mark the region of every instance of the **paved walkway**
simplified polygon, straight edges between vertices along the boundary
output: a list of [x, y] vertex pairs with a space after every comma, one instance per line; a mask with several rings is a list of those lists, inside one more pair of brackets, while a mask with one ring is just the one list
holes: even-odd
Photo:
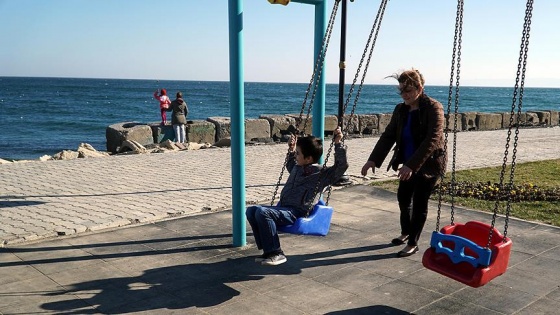
[[[507, 273], [481, 288], [473, 289], [423, 268], [420, 254], [398, 260], [393, 254], [399, 250], [386, 244], [399, 231], [395, 195], [360, 184], [394, 175], [380, 171], [374, 178], [361, 178], [359, 172], [377, 138], [348, 139], [351, 168], [347, 172], [356, 185], [334, 191], [330, 201], [336, 212], [330, 234], [324, 238], [283, 235], [282, 240], [289, 262], [276, 268], [264, 268], [253, 263], [251, 256], [258, 254], [248, 234], [248, 246], [239, 249], [231, 246], [231, 211], [224, 211], [231, 208], [230, 149], [214, 149], [163, 154], [135, 155], [83, 160], [20, 163], [0, 165], [0, 238], [6, 247], [0, 250], [0, 314], [56, 313], [61, 314], [125, 313], [184, 314], [528, 314], [555, 314], [560, 307], [560, 273], [557, 267], [560, 260], [560, 228], [515, 220], [510, 221], [510, 236], [515, 242]], [[248, 203], [270, 200], [286, 152], [283, 146], [264, 145], [246, 147], [246, 199]], [[458, 133], [457, 169], [502, 165], [506, 131]], [[559, 158], [560, 127], [520, 130], [517, 162]], [[489, 222], [488, 214], [458, 209], [457, 221], [479, 220]], [[422, 250], [427, 247], [435, 219], [433, 210], [420, 244]], [[497, 228], [504, 227], [498, 219]]]

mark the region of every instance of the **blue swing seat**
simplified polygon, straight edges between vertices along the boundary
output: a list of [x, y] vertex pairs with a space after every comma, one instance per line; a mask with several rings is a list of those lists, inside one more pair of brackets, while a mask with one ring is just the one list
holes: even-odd
[[297, 219], [295, 223], [291, 225], [277, 226], [277, 230], [286, 233], [304, 235], [326, 236], [328, 234], [333, 213], [333, 207], [327, 206], [323, 200], [319, 200], [314, 206], [308, 217], [301, 217]]

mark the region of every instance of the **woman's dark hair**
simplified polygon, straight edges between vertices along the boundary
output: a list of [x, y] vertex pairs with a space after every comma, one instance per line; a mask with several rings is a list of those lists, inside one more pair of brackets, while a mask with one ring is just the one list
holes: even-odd
[[317, 163], [323, 153], [323, 147], [321, 139], [313, 136], [302, 137], [297, 139], [297, 147], [299, 147], [302, 154], [304, 158], [311, 156], [313, 160], [313, 163]]

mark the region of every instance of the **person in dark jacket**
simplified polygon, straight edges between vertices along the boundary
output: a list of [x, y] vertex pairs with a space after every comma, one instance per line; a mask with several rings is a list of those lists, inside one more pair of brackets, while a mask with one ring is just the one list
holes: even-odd
[[188, 114], [188, 110], [187, 103], [184, 101], [182, 92], [176, 92], [176, 99], [172, 101], [169, 110], [173, 111], [172, 112], [172, 124], [175, 134], [175, 141], [178, 143], [184, 143], [186, 140], [186, 133], [185, 126], [187, 122], [186, 118]]
[[334, 164], [324, 169], [322, 165], [317, 164], [323, 152], [322, 139], [311, 136], [298, 138], [294, 135], [290, 140], [288, 161], [286, 167], [290, 174], [281, 192], [278, 205], [274, 207], [258, 205], [248, 207], [245, 212], [253, 233], [257, 247], [263, 250], [263, 254], [257, 257], [255, 261], [263, 265], [278, 265], [288, 261], [281, 248], [276, 225], [291, 225], [300, 217], [306, 216], [308, 212], [314, 205], [316, 192], [322, 192], [324, 188], [337, 182], [348, 168], [346, 149], [340, 142], [342, 138], [341, 128], [339, 127], [333, 132], [334, 142]]
[[364, 177], [370, 168], [374, 173], [376, 168], [380, 167], [394, 145], [393, 156], [388, 164], [387, 171], [391, 168], [398, 173], [399, 183], [397, 198], [400, 211], [400, 217], [401, 235], [390, 241], [395, 245], [407, 243], [405, 247], [397, 253], [398, 257], [410, 256], [418, 251], [418, 241], [426, 220], [428, 211], [428, 201], [438, 180], [445, 171], [447, 159], [444, 150], [444, 115], [442, 103], [424, 94], [424, 78], [418, 70], [412, 69], [390, 76], [399, 82], [399, 93], [404, 102], [396, 105], [389, 123], [376, 144], [367, 161], [362, 168], [361, 173]]

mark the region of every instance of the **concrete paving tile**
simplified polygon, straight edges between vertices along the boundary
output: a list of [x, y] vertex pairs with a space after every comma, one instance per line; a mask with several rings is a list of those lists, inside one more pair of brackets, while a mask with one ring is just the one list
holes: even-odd
[[556, 300], [553, 300], [545, 298], [541, 298], [533, 303], [527, 307], [515, 313], [521, 315], [542, 315], [557, 314], [560, 309], [560, 302]]
[[539, 297], [513, 288], [504, 287], [491, 282], [479, 288], [463, 287], [465, 288], [452, 294], [452, 297], [460, 300], [467, 301], [472, 304], [475, 304], [494, 311], [509, 314], [515, 313], [516, 310], [522, 309], [539, 299]]
[[550, 280], [554, 282], [560, 283], [560, 272], [558, 271], [554, 272], [554, 270], [558, 268], [560, 261], [558, 260], [542, 256], [534, 256], [514, 266], [516, 268], [527, 273], [532, 273], [540, 275], [546, 275], [547, 280]]
[[[2, 286], [0, 293], [0, 313], [5, 314], [29, 314], [49, 309], [44, 305], [47, 303], [54, 303], [63, 301], [76, 296], [61, 294], [63, 288], [54, 281], [46, 277], [35, 277], [37, 278], [28, 279], [21, 281], [13, 282], [8, 286]], [[75, 303], [81, 307], [90, 307], [85, 302]], [[17, 310], [21, 313], [16, 313]]]
[[219, 304], [213, 307], [204, 307], [200, 309], [209, 314], [216, 315], [225, 314], [229, 315], [234, 313], [239, 314], [254, 314], [271, 315], [280, 314], [291, 315], [306, 314], [297, 307], [292, 306], [262, 294], [252, 294], [249, 296], [244, 296], [242, 291], [240, 296], [233, 297], [231, 303], [223, 304], [225, 303]]
[[370, 315], [374, 314], [387, 315], [408, 315], [412, 313], [405, 311], [392, 307], [381, 304], [376, 305], [372, 305], [372, 302], [359, 297], [355, 297], [339, 305], [331, 305], [327, 307], [319, 309], [316, 314], [335, 315]]
[[546, 296], [548, 298], [553, 300], [558, 301], [560, 302], [560, 284], [557, 289], [554, 290]]
[[558, 247], [555, 247], [542, 253], [542, 254], [539, 256], [548, 258], [553, 259], [560, 262], [560, 246], [556, 246]]
[[49, 278], [53, 281], [62, 286], [61, 290], [65, 292], [75, 292], [91, 290], [98, 290], [102, 289], [106, 286], [111, 285], [112, 282], [117, 283], [124, 281], [123, 279], [127, 279], [131, 277], [130, 275], [102, 261], [97, 261], [97, 263], [81, 270], [67, 270], [49, 275]]
[[505, 314], [501, 312], [496, 312], [492, 310], [476, 305], [451, 297], [444, 297], [427, 306], [413, 312], [416, 315], [446, 315], [451, 314], [462, 315], [494, 315]]
[[339, 289], [321, 283], [313, 280], [308, 280], [293, 286], [285, 287], [264, 293], [270, 299], [274, 299], [291, 306], [296, 307], [307, 313], [311, 313], [318, 309], [327, 305], [337, 305], [342, 303], [352, 297], [352, 294]]
[[441, 275], [430, 270], [424, 268], [414, 272], [404, 275], [398, 280], [405, 282], [413, 284], [417, 286], [432, 290], [445, 295], [448, 295], [458, 291], [465, 287], [465, 285], [447, 277]]
[[416, 262], [411, 260], [403, 259], [396, 258], [392, 253], [390, 258], [382, 261], [377, 260], [373, 260], [365, 261], [357, 265], [357, 269], [358, 268], [366, 270], [370, 272], [374, 272], [380, 275], [390, 278], [395, 279], [399, 279], [407, 275], [418, 271], [423, 269], [424, 267]]
[[516, 229], [512, 229], [513, 233], [507, 235], [512, 239], [513, 243], [512, 247], [514, 247], [516, 251], [525, 252], [534, 255], [536, 255], [549, 250], [556, 247], [560, 246], [560, 238], [556, 237], [553, 237], [553, 234], [537, 230], [525, 231], [524, 234], [522, 230], [519, 235], [515, 230]]
[[513, 288], [520, 291], [528, 293], [532, 295], [543, 296], [558, 288], [558, 282], [549, 279], [542, 274], [529, 272], [514, 267], [508, 269], [505, 274], [502, 275], [493, 279], [492, 283], [508, 288]]
[[[85, 251], [61, 244], [61, 246], [55, 246], [35, 247], [27, 247], [9, 248], [24, 261], [43, 274], [48, 275], [65, 270], [72, 270], [86, 268], [95, 263], [96, 258], [89, 253]], [[45, 242], [41, 244], [47, 245]]]
[[374, 288], [361, 294], [362, 297], [372, 301], [372, 305], [383, 305], [403, 311], [408, 312], [412, 312], [430, 303], [443, 297], [443, 295], [434, 291], [425, 289], [408, 283], [397, 280], [394, 280], [390, 282]]
[[363, 292], [366, 292], [374, 288], [393, 281], [394, 279], [353, 267], [349, 267], [341, 270], [338, 270], [328, 274], [324, 274], [313, 278], [314, 280], [339, 289], [353, 294], [354, 295], [361, 296]]
[[0, 249], [0, 288], [6, 287], [11, 283], [31, 279], [42, 276], [40, 272], [18, 257], [7, 249]]
[[103, 309], [103, 313], [108, 314], [123, 314], [127, 313], [140, 314], [158, 314], [171, 315], [175, 314], [196, 315], [203, 315], [208, 313], [195, 307], [185, 307], [186, 303], [174, 297], [167, 296], [155, 295], [140, 301], [131, 302], [124, 305], [120, 305], [115, 307], [110, 307], [110, 305]]
[[515, 244], [512, 244], [512, 249], [510, 254], [510, 258], [508, 264], [508, 268], [510, 268], [526, 260], [531, 258], [534, 255], [527, 253], [523, 252], [519, 252], [515, 250]]

